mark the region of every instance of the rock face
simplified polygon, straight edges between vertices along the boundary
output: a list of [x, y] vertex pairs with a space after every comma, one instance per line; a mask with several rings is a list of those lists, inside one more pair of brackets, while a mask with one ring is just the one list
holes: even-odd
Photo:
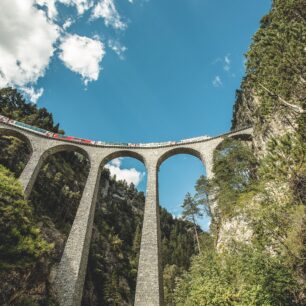
[[248, 90], [242, 86], [242, 89], [236, 91], [236, 103], [234, 104], [233, 111], [232, 126], [232, 130], [237, 129], [238, 129], [249, 126], [254, 126], [255, 117], [254, 116], [255, 111], [259, 103], [258, 99], [251, 90]]
[[223, 222], [219, 231], [219, 233], [217, 243], [217, 251], [220, 252], [228, 246], [233, 240], [236, 242], [243, 242], [248, 243], [250, 240], [252, 236], [252, 231], [249, 225], [246, 217], [242, 214], [229, 219], [227, 219]]
[[265, 154], [267, 144], [271, 138], [281, 136], [288, 132], [293, 132], [297, 126], [296, 119], [296, 113], [292, 110], [286, 109], [285, 113], [281, 110], [275, 112], [267, 118], [258, 115], [258, 108], [260, 107], [262, 98], [255, 94], [254, 90], [250, 89], [243, 82], [240, 90], [238, 90], [236, 94], [236, 100], [233, 111], [232, 129], [239, 129], [248, 126], [253, 126], [253, 145], [255, 153], [259, 158]]

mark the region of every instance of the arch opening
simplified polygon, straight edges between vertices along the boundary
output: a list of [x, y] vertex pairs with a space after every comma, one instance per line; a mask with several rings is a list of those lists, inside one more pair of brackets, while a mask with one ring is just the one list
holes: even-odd
[[16, 177], [20, 176], [27, 163], [28, 162], [33, 151], [31, 143], [29, 139], [23, 134], [11, 129], [0, 128], [0, 163], [13, 172]]
[[204, 163], [204, 160], [203, 160], [201, 155], [200, 152], [194, 149], [186, 147], [178, 147], [180, 148], [175, 148], [168, 151], [163, 154], [158, 160], [157, 165], [157, 167], [158, 171], [162, 163], [173, 156], [181, 154], [189, 155], [193, 156], [197, 158]]
[[[90, 167], [90, 161], [87, 153], [82, 149], [73, 145], [58, 145], [45, 151], [41, 159], [42, 161], [40, 168], [31, 192], [29, 198], [34, 207], [34, 213], [40, 218], [42, 225], [42, 231], [46, 230], [52, 235], [56, 233], [58, 237], [47, 237], [49, 241], [55, 240], [55, 248], [58, 248], [58, 252], [53, 259], [58, 262], [60, 261], [62, 251], [63, 251], [65, 242], [68, 236], [78, 208], [87, 179]], [[54, 233], [48, 231], [49, 228], [54, 228]]]
[[229, 135], [228, 138], [236, 139], [234, 140], [248, 141], [252, 141], [253, 137], [252, 134], [244, 133], [237, 133], [239, 134]]
[[213, 155], [213, 167], [214, 177], [213, 188], [217, 189], [218, 197], [218, 211], [220, 215], [231, 215], [235, 209], [235, 205], [237, 198], [241, 192], [245, 192], [257, 177], [256, 171], [257, 167], [257, 160], [254, 155], [252, 138], [246, 138], [242, 134], [242, 138], [238, 137], [227, 137], [221, 142], [218, 145], [215, 149]]
[[98, 199], [96, 205], [93, 231], [90, 248], [82, 300], [82, 306], [86, 306], [91, 305], [89, 301], [96, 300], [96, 305], [133, 305], [136, 287], [136, 282], [138, 266], [138, 259], [140, 248], [140, 244], [145, 198], [146, 181], [147, 177], [143, 157], [135, 152], [127, 151], [117, 151], [107, 156], [102, 162], [103, 168], [99, 185]]
[[189, 268], [191, 256], [198, 253], [198, 240], [200, 241], [204, 231], [209, 230], [210, 218], [206, 213], [204, 205], [198, 206], [204, 218], [195, 215], [195, 220], [190, 216], [183, 219], [184, 210], [182, 206], [187, 197], [193, 198], [196, 193], [195, 186], [199, 179], [205, 176], [205, 167], [199, 152], [191, 149], [183, 150], [173, 150], [162, 156], [159, 162], [159, 174], [158, 174], [160, 213], [162, 257], [163, 269], [164, 297], [165, 304], [170, 305], [174, 304], [173, 296], [175, 285], [171, 280], [176, 278]]

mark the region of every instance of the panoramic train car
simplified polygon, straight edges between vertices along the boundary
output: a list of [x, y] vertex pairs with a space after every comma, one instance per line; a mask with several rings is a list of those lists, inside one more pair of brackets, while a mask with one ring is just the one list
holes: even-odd
[[51, 138], [74, 142], [86, 144], [93, 144], [96, 142], [87, 139], [79, 138], [71, 136], [67, 136], [56, 133], [53, 133], [43, 129], [36, 127], [17, 121], [8, 118], [4, 116], [0, 115], [0, 122], [1, 122], [14, 126], [18, 127], [22, 129], [31, 131], [37, 133], [38, 133], [44, 136]]

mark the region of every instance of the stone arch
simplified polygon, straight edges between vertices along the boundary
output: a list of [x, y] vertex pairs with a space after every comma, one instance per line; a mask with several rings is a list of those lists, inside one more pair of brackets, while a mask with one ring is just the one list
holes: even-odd
[[252, 142], [253, 140], [253, 136], [252, 132], [245, 131], [241, 131], [241, 132], [234, 133], [226, 135], [220, 139], [220, 140], [216, 145], [213, 150], [213, 152], [214, 152], [219, 149], [223, 142], [227, 139], [232, 139], [241, 141], [246, 142]]
[[[64, 143], [58, 144], [51, 143], [45, 150], [41, 152], [40, 149], [43, 150], [43, 143], [48, 146], [48, 142], [42, 142], [39, 147], [38, 151], [34, 151], [33, 158], [29, 163], [30, 169], [25, 169], [30, 173], [28, 177], [29, 179], [27, 186], [25, 189], [27, 196], [35, 203], [45, 203], [42, 198], [52, 199], [52, 195], [48, 194], [44, 185], [46, 182], [52, 184], [54, 183], [55, 174], [62, 173], [59, 177], [61, 183], [68, 183], [69, 188], [69, 192], [80, 192], [80, 199], [74, 198], [71, 203], [73, 210], [66, 209], [67, 212], [70, 211], [70, 213], [64, 213], [67, 217], [65, 222], [73, 224], [74, 214], [76, 211], [87, 181], [91, 165], [90, 155], [86, 150], [79, 146], [72, 144], [68, 144]], [[57, 214], [65, 207], [61, 208], [60, 209], [62, 198], [53, 202], [52, 211], [49, 205], [37, 205], [36, 209], [45, 213], [51, 218], [58, 220]], [[73, 170], [71, 171], [72, 179], [65, 179], [65, 169], [58, 166], [58, 158], [61, 158], [59, 160], [65, 162]], [[57, 154], [63, 152], [76, 152], [80, 154], [84, 157], [84, 161], [78, 159], [78, 158], [70, 160], [69, 156], [59, 156]], [[51, 171], [47, 170], [51, 175], [50, 177], [42, 172], [44, 165], [50, 162], [52, 166]], [[78, 172], [78, 166], [85, 166], [83, 171]], [[57, 183], [53, 186], [58, 186], [58, 192], [60, 193], [64, 192], [60, 188]], [[33, 193], [31, 192], [34, 187], [39, 192]], [[50, 159], [53, 155], [56, 159]], [[55, 160], [55, 164], [51, 162]], [[52, 203], [50, 199], [48, 203]]]
[[[2, 163], [13, 172], [14, 172], [17, 177], [22, 173], [33, 154], [34, 148], [34, 143], [32, 143], [31, 138], [26, 136], [26, 134], [10, 128], [0, 127], [0, 132], [1, 142], [4, 141], [4, 146], [1, 146], [1, 151], [6, 150], [7, 146], [12, 148], [14, 151], [10, 154], [1, 155], [1, 163]], [[21, 143], [16, 142], [17, 146], [12, 146], [14, 143], [14, 141], [9, 139], [4, 139], [7, 137], [12, 137]]]
[[23, 133], [12, 129], [0, 127], [0, 135], [8, 136], [12, 136], [20, 139], [25, 142], [28, 146], [32, 154], [33, 150], [33, 146], [30, 139]]
[[125, 157], [129, 157], [134, 158], [143, 163], [146, 168], [147, 168], [146, 161], [145, 157], [141, 154], [137, 152], [130, 150], [119, 150], [111, 153], [104, 158], [101, 163], [101, 167], [103, 167], [110, 161], [116, 158]]
[[191, 155], [199, 159], [203, 164], [205, 167], [205, 163], [204, 156], [198, 150], [188, 147], [181, 147], [177, 148], [171, 149], [162, 154], [159, 158], [157, 162], [157, 169], [158, 171], [160, 167], [163, 162], [169, 158], [175, 155], [182, 154], [186, 154]]
[[253, 140], [253, 136], [252, 133], [247, 133], [243, 132], [245, 133], [240, 133], [226, 136], [229, 138], [232, 138], [238, 140], [247, 141], [251, 141]]
[[81, 147], [74, 144], [70, 144], [64, 143], [66, 144], [60, 144], [53, 146], [52, 146], [45, 151], [44, 151], [42, 155], [42, 159], [44, 160], [50, 156], [60, 152], [66, 151], [71, 152], [75, 152], [79, 153], [83, 155], [91, 162], [90, 155], [85, 149]]

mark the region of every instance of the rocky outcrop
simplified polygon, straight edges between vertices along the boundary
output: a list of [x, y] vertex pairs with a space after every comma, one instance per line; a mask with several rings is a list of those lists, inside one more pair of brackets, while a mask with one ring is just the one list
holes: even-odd
[[241, 214], [231, 218], [224, 220], [220, 228], [216, 247], [218, 252], [222, 252], [222, 250], [226, 249], [228, 245], [236, 242], [240, 243], [242, 242], [246, 243], [250, 243], [252, 236], [253, 232], [250, 226], [246, 217], [241, 212]]
[[241, 84], [241, 89], [236, 91], [236, 100], [233, 109], [232, 130], [236, 129], [240, 129], [244, 127], [251, 126], [253, 127], [253, 147], [256, 155], [260, 157], [265, 154], [269, 140], [273, 137], [281, 136], [288, 132], [293, 132], [297, 127], [297, 114], [293, 109], [287, 108], [280, 108], [268, 116], [261, 115], [258, 110], [261, 104], [261, 100], [265, 98], [256, 95], [250, 84], [246, 80]]

